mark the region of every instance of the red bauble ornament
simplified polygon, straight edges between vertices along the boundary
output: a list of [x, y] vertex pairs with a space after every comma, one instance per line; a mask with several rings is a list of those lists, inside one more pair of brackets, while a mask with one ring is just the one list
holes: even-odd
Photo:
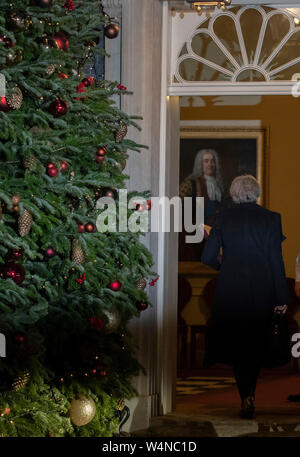
[[104, 162], [105, 158], [105, 154], [104, 156], [96, 155], [96, 160], [99, 164], [100, 163]]
[[85, 231], [85, 225], [83, 224], [78, 224], [78, 232], [80, 233], [84, 233]]
[[99, 147], [96, 153], [98, 156], [105, 156], [106, 154], [106, 146], [101, 146], [103, 147]]
[[56, 99], [56, 100], [52, 102], [48, 110], [54, 117], [58, 117], [62, 116], [66, 114], [68, 110], [68, 106], [66, 102], [64, 100], [60, 99]]
[[103, 321], [100, 317], [91, 317], [89, 320], [92, 328], [98, 331], [102, 331], [104, 329], [105, 325]]
[[93, 232], [94, 232], [95, 226], [92, 222], [90, 222], [86, 224], [85, 227], [85, 231], [90, 233]]
[[69, 164], [69, 163], [65, 161], [61, 161], [60, 163], [61, 169], [62, 171], [66, 171], [68, 170], [70, 165]]
[[88, 77], [83, 79], [82, 84], [87, 87], [93, 85], [95, 82], [95, 78], [91, 76]]
[[21, 343], [23, 343], [25, 339], [23, 335], [17, 335], [15, 338], [15, 340]]
[[148, 303], [144, 302], [138, 302], [136, 303], [136, 307], [139, 311], [143, 311], [147, 309], [148, 307]]
[[8, 105], [7, 100], [7, 98], [5, 97], [1, 97], [0, 100], [0, 111], [6, 112], [11, 111], [12, 108]]
[[0, 42], [4, 43], [5, 47], [10, 48], [14, 46], [14, 44], [12, 40], [8, 37], [6, 36], [0, 35]]
[[64, 73], [59, 73], [59, 79], [68, 79], [68, 75]]
[[21, 264], [9, 263], [7, 264], [6, 264], [2, 267], [0, 276], [4, 279], [13, 279], [14, 282], [19, 285], [20, 284], [24, 281], [25, 277], [25, 270], [24, 268]]
[[[11, 410], [11, 409], [7, 407], [6, 409], [5, 407], [5, 413], [6, 415], [10, 414]], [[2, 411], [3, 410], [0, 410], [0, 414]]]
[[120, 290], [122, 285], [120, 281], [118, 280], [116, 280], [109, 283], [108, 288], [109, 288], [114, 291], [116, 291]]
[[108, 189], [110, 188], [103, 190], [103, 196], [109, 197], [115, 199], [117, 198], [117, 192], [113, 189]]
[[45, 253], [46, 257], [51, 258], [55, 256], [56, 254], [55, 250], [51, 247], [50, 247], [46, 249]]
[[106, 369], [105, 371], [104, 369], [99, 372], [99, 373], [101, 377], [106, 377], [107, 375]]
[[58, 49], [65, 51], [67, 51], [67, 50], [69, 46], [69, 40], [67, 36], [64, 32], [60, 31], [55, 33], [52, 38], [54, 42]]
[[104, 28], [104, 33], [106, 37], [106, 38], [113, 39], [117, 37], [119, 33], [119, 28], [117, 24], [111, 23]]
[[47, 168], [47, 172], [48, 176], [53, 177], [57, 177], [59, 173], [58, 167], [55, 165], [51, 163], [49, 164], [48, 164]]
[[148, 211], [150, 211], [152, 207], [152, 203], [151, 200], [147, 200], [147, 202], [146, 207]]

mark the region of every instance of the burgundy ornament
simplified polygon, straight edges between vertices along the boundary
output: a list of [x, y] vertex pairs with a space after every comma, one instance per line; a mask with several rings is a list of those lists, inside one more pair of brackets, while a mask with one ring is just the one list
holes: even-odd
[[9, 37], [2, 35], [0, 35], [0, 43], [4, 43], [4, 44], [6, 48], [10, 48], [14, 46], [14, 45], [13, 41]]
[[90, 222], [86, 224], [85, 227], [85, 231], [90, 233], [94, 232], [95, 227], [94, 223]]
[[91, 317], [89, 320], [92, 328], [98, 331], [102, 331], [104, 329], [105, 325], [103, 320], [99, 317]]
[[19, 261], [21, 261], [23, 258], [23, 250], [21, 249], [14, 249], [16, 250], [12, 250], [9, 257], [10, 257], [10, 260]]
[[119, 28], [117, 24], [111, 23], [104, 28], [104, 33], [106, 38], [113, 39], [117, 37], [119, 33]]
[[116, 280], [109, 283], [108, 288], [109, 288], [114, 291], [116, 291], [120, 290], [122, 285], [120, 281], [118, 280]]
[[0, 100], [0, 111], [7, 112], [11, 111], [12, 108], [8, 105], [7, 100], [7, 98], [5, 97], [1, 97]]
[[51, 247], [48, 247], [45, 252], [46, 257], [51, 258], [53, 258], [56, 254], [55, 250]]
[[20, 284], [24, 281], [25, 277], [25, 271], [24, 267], [20, 264], [10, 263], [3, 265], [0, 276], [4, 279], [12, 279], [15, 283], [19, 285]]
[[101, 156], [105, 156], [106, 154], [106, 146], [102, 146], [98, 148], [96, 154], [96, 155]]
[[148, 307], [148, 303], [144, 302], [138, 302], [136, 303], [136, 307], [139, 311], [143, 311], [147, 309]]
[[64, 32], [60, 31], [55, 33], [52, 38], [57, 48], [63, 51], [67, 51], [67, 50], [69, 46], [69, 40], [67, 36]]
[[55, 165], [51, 163], [49, 164], [48, 164], [47, 168], [47, 172], [48, 176], [53, 177], [57, 177], [59, 173], [58, 167]]
[[152, 203], [151, 200], [147, 200], [147, 202], [146, 207], [148, 211], [150, 211], [152, 207]]
[[103, 190], [103, 196], [110, 197], [114, 199], [118, 198], [117, 197], [117, 191], [116, 193], [115, 189], [109, 188], [107, 188]]
[[25, 339], [23, 335], [16, 335], [15, 338], [15, 340], [21, 343], [23, 343]]
[[64, 100], [60, 99], [56, 99], [56, 100], [52, 102], [49, 108], [49, 112], [55, 117], [59, 117], [64, 115], [66, 114], [68, 110], [68, 106], [66, 102]]
[[78, 232], [80, 233], [84, 233], [85, 231], [85, 225], [83, 224], [78, 224]]
[[105, 161], [105, 154], [104, 156], [96, 155], [96, 161], [99, 163], [101, 163]]
[[84, 85], [84, 86], [88, 87], [94, 84], [95, 82], [95, 78], [91, 76], [87, 77], [82, 80], [82, 82]]
[[61, 161], [60, 163], [61, 169], [62, 171], [66, 171], [68, 170], [70, 165], [69, 164], [69, 163], [65, 161]]

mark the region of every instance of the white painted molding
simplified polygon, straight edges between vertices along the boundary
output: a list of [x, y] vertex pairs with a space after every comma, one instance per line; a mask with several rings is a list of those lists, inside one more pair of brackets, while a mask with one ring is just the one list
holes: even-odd
[[272, 82], [248, 82], [238, 83], [207, 81], [209, 82], [193, 83], [189, 83], [189, 85], [182, 85], [176, 84], [169, 86], [168, 93], [169, 96], [193, 96], [216, 95], [291, 95], [293, 86], [296, 83], [292, 81]]
[[247, 128], [252, 127], [261, 127], [261, 121], [259, 120], [198, 120], [194, 121], [190, 120], [185, 120], [187, 121], [180, 121], [180, 126], [183, 127], [193, 127], [197, 126], [206, 127], [243, 127]]
[[[245, 0], [232, 0], [231, 6], [235, 6], [240, 5], [240, 6], [253, 5], [266, 5], [270, 7], [290, 8], [299, 7], [299, 1], [288, 1], [284, 2], [283, 0], [249, 0], [251, 1]], [[189, 4], [186, 3], [185, 0], [169, 0], [169, 7], [173, 9], [179, 10], [183, 10], [187, 11], [191, 9]]]
[[[180, 67], [181, 63], [187, 60], [204, 63], [208, 68], [214, 69], [228, 79], [225, 84], [236, 83], [243, 86], [245, 83], [237, 80], [240, 74], [246, 71], [255, 70], [259, 72], [264, 78], [263, 84], [273, 83], [280, 84], [284, 83], [283, 77], [280, 77], [280, 72], [300, 62], [300, 58], [297, 54], [280, 65], [275, 65], [277, 55], [294, 34], [299, 33], [299, 29], [294, 22], [295, 17], [299, 19], [299, 8], [289, 9], [275, 8], [267, 13], [260, 5], [250, 5], [241, 7], [238, 12], [233, 12], [229, 9], [223, 12], [217, 9], [212, 12], [208, 15], [209, 21], [207, 28], [201, 28], [201, 24], [207, 21], [207, 16], [203, 14], [200, 16], [193, 11], [182, 14], [171, 13], [172, 29], [172, 45], [169, 80], [170, 86], [187, 86], [192, 88], [197, 84], [206, 84], [205, 77], [201, 80], [197, 81], [191, 81], [192, 75], [186, 77], [186, 81], [180, 71]], [[252, 51], [255, 57], [249, 60], [245, 46], [244, 37], [240, 21], [242, 14], [249, 9], [255, 9], [261, 16], [262, 22], [256, 46]], [[269, 56], [264, 57], [263, 63], [259, 63], [259, 59], [261, 58], [262, 48], [268, 24], [272, 17], [279, 14], [288, 19], [289, 23], [289, 29], [283, 38], [278, 42]], [[228, 17], [235, 25], [240, 51], [242, 58], [242, 62], [238, 62], [236, 58], [222, 42], [219, 36], [215, 33], [214, 26], [215, 21], [224, 16]], [[228, 69], [222, 62], [214, 61], [213, 56], [201, 55], [194, 50], [192, 45], [195, 36], [207, 35], [218, 48], [225, 58], [231, 63], [232, 67]], [[273, 75], [278, 75], [276, 80]], [[230, 42], [230, 37], [228, 34], [228, 39]], [[273, 68], [269, 66], [273, 63]], [[181, 51], [186, 48], [184, 52]]]

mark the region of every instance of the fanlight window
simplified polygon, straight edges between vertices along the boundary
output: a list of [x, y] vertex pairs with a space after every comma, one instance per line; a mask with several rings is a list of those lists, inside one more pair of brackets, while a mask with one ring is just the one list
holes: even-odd
[[264, 81], [268, 82], [273, 80], [290, 81], [295, 73], [300, 73], [300, 21], [286, 11], [265, 7], [236, 7], [219, 13], [204, 21], [192, 34], [189, 41], [184, 44], [177, 61], [177, 66], [174, 76], [174, 83], [210, 81], [249, 82]]

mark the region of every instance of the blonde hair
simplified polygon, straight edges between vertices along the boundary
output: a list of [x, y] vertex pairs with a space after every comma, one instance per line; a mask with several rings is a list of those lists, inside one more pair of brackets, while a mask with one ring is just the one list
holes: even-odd
[[237, 203], [256, 202], [261, 194], [261, 189], [259, 184], [257, 180], [254, 176], [250, 175], [242, 175], [235, 178], [232, 182], [230, 189], [230, 194], [234, 202]]

